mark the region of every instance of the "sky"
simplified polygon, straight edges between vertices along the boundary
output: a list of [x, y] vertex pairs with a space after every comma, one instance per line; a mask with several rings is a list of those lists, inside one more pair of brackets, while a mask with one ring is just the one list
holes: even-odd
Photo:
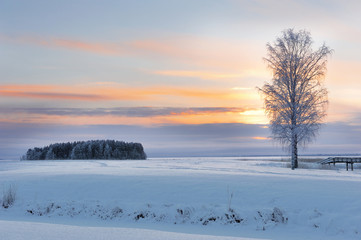
[[41, 147], [52, 143], [96, 139], [110, 139], [141, 142], [149, 157], [190, 156], [233, 156], [283, 154], [282, 147], [270, 140], [271, 135], [264, 112], [262, 99], [256, 89], [273, 78], [263, 59], [266, 55], [266, 43], [272, 43], [287, 28], [309, 31], [314, 41], [313, 48], [317, 49], [324, 43], [335, 51], [329, 59], [324, 83], [329, 92], [328, 114], [324, 125], [315, 141], [302, 150], [300, 154], [332, 154], [361, 153], [361, 78], [361, 5], [361, 1], [321, 0], [170, 0], [104, 1], [0, 0], [0, 159], [18, 159], [28, 148]]

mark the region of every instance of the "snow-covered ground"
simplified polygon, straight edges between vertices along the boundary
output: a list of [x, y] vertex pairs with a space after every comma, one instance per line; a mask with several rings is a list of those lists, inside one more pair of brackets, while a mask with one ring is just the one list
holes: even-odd
[[276, 159], [204, 158], [178, 158], [174, 159], [152, 159], [140, 161], [16, 161], [0, 161], [0, 196], [11, 186], [16, 187], [16, 202], [7, 209], [0, 207], [0, 240], [33, 239], [206, 239], [361, 239], [361, 169], [357, 168], [353, 171], [346, 171], [343, 166], [322, 171], [315, 163], [303, 163], [304, 169], [291, 170], [285, 167], [287, 163]]

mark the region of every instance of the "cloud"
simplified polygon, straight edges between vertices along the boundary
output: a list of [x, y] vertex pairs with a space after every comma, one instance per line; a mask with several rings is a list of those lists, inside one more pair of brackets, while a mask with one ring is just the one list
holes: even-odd
[[82, 125], [84, 126], [29, 123], [6, 123], [0, 122], [0, 156], [3, 158], [18, 158], [25, 153], [28, 148], [47, 145], [55, 142], [62, 142], [97, 139], [113, 139], [136, 142], [142, 142], [149, 157], [170, 156], [221, 156], [254, 154], [259, 154], [259, 150], [263, 147], [272, 148], [271, 143], [256, 141], [251, 140], [253, 136], [267, 136], [267, 130], [263, 129], [258, 125], [238, 124], [165, 125], [148, 127], [132, 125]]
[[268, 137], [264, 137], [256, 136], [257, 137], [252, 137], [252, 139], [259, 140], [268, 140], [272, 139]]
[[47, 99], [72, 100], [89, 101], [124, 100], [131, 101], [149, 99], [159, 96], [191, 98], [210, 99], [238, 99], [240, 95], [227, 91], [215, 89], [193, 89], [177, 87], [170, 87], [158, 86], [139, 88], [135, 88], [120, 86], [107, 86], [107, 84], [100, 84], [99, 86], [83, 85], [76, 85], [72, 86], [64, 85], [25, 85], [18, 84], [14, 85], [0, 85], [0, 96], [20, 98], [36, 98]]
[[[29, 148], [46, 145], [56, 142], [62, 142], [97, 139], [114, 139], [127, 141], [140, 142], [144, 145], [146, 152], [150, 157], [191, 156], [231, 156], [285, 154], [281, 147], [266, 139], [270, 134], [270, 130], [263, 127], [267, 125], [233, 123], [211, 124], [169, 125], [147, 126], [114, 124], [110, 125], [103, 124], [95, 125], [74, 125], [27, 123], [8, 123], [0, 122], [0, 158], [19, 158]], [[300, 148], [300, 154], [337, 154], [360, 153], [361, 131], [361, 127], [341, 122], [326, 125], [321, 130], [317, 139], [305, 149]]]
[[0, 108], [0, 112], [3, 114], [14, 114], [18, 113], [35, 114], [47, 115], [66, 116], [107, 116], [111, 115], [115, 116], [136, 117], [142, 117], [167, 116], [171, 116], [202, 115], [210, 115], [216, 113], [238, 113], [248, 111], [248, 109], [231, 107], [203, 107], [197, 108], [155, 107], [119, 107], [115, 108]]
[[[285, 154], [280, 146], [267, 139], [270, 134], [270, 130], [264, 127], [267, 125], [234, 123], [204, 124], [194, 124], [186, 125], [180, 124], [151, 126], [127, 125], [118, 124], [78, 125], [69, 124], [65, 125], [52, 123], [48, 124], [34, 123], [19, 123], [15, 122], [7, 123], [0, 121], [0, 158], [19, 158], [29, 148], [46, 145], [56, 142], [62, 142], [97, 139], [114, 139], [126, 141], [141, 142], [144, 146], [147, 153], [150, 157], [195, 156], [231, 156]], [[360, 153], [361, 145], [361, 127], [342, 122], [327, 124], [322, 128], [317, 139], [305, 149], [300, 148], [300, 154], [337, 154]]]
[[11, 108], [1, 107], [0, 112], [1, 116], [0, 121], [7, 122], [54, 124], [54, 123], [68, 125], [66, 124], [79, 125], [116, 124], [126, 124], [150, 126], [169, 124], [173, 125], [180, 124], [198, 124], [221, 123], [228, 123], [247, 122], [248, 117], [243, 117], [240, 113], [249, 111], [249, 108], [229, 107], [194, 107], [190, 108], [184, 107], [128, 107], [106, 108]]
[[[138, 54], [152, 57], [152, 59], [157, 58], [165, 59], [169, 62], [169, 59], [188, 64], [191, 68], [198, 67], [207, 68], [225, 71], [232, 71], [231, 75], [236, 76], [241, 69], [243, 77], [248, 72], [258, 76], [264, 76], [266, 71], [263, 66], [259, 56], [262, 52], [259, 47], [254, 41], [242, 40], [233, 41], [229, 39], [225, 39], [214, 37], [202, 37], [191, 35], [177, 35], [179, 36], [166, 37], [159, 39], [154, 38], [150, 39], [136, 40], [126, 43], [133, 52]], [[168, 70], [168, 72], [159, 71], [160, 74], [180, 75], [196, 75], [204, 77], [204, 74], [190, 71], [180, 71]], [[257, 67], [262, 65], [262, 68]]]
[[[264, 116], [258, 112], [254, 105], [246, 105], [254, 98], [259, 98], [247, 92], [240, 92], [232, 90], [186, 88], [182, 87], [149, 87], [139, 88], [123, 87], [119, 85], [78, 85], [71, 86], [65, 85], [19, 85], [0, 85], [0, 99], [12, 98], [29, 100], [29, 106], [43, 106], [45, 100], [47, 105], [64, 106], [66, 100], [76, 105], [97, 103], [97, 107], [106, 104], [114, 105], [148, 105], [148, 107], [98, 108], [34, 108], [22, 108], [0, 109], [3, 114], [0, 119], [9, 122], [37, 122], [45, 124], [52, 123], [67, 124], [71, 123], [80, 125], [85, 124], [109, 124], [130, 123], [138, 125], [171, 124], [194, 124], [234, 122], [255, 123], [265, 123]], [[152, 105], [159, 106], [159, 103], [185, 107], [151, 107]], [[233, 107], [237, 101], [242, 101], [241, 107]], [[199, 104], [203, 107], [189, 107]], [[222, 107], [215, 107], [211, 105], [217, 105]]]
[[93, 82], [90, 84], [99, 85], [107, 85], [105, 86], [112, 85], [116, 85], [119, 83], [115, 82], [107, 81], [109, 82]]
[[37, 92], [17, 91], [12, 91], [0, 90], [0, 95], [8, 97], [12, 97], [31, 98], [50, 99], [65, 100], [77, 100], [88, 101], [105, 100], [105, 98], [97, 95], [89, 94], [80, 94], [62, 93], [42, 92]]
[[[90, 101], [105, 100], [106, 98], [105, 96], [101, 96], [97, 94], [86, 94], [78, 93], [66, 92], [62, 89], [58, 89], [62, 87], [47, 85], [0, 85], [0, 96], [8, 97], [23, 98], [47, 99], [64, 100], [73, 100]], [[69, 90], [71, 89], [66, 89]]]
[[91, 43], [87, 42], [70, 40], [64, 39], [53, 39], [49, 41], [41, 44], [47, 45], [65, 48], [69, 49], [73, 49], [90, 52], [102, 54], [107, 55], [119, 55], [123, 52], [122, 51], [116, 44], [96, 43]]
[[242, 91], [248, 90], [252, 90], [252, 88], [246, 87], [233, 87], [232, 90], [236, 90], [237, 92], [237, 90]]
[[119, 45], [112, 43], [96, 43], [92, 42], [69, 39], [55, 38], [53, 37], [49, 38], [45, 37], [25, 36], [20, 36], [12, 37], [5, 35], [0, 35], [0, 40], [21, 44], [30, 44], [35, 45], [52, 48], [60, 48], [64, 49], [81, 51], [99, 54], [102, 55], [123, 55], [126, 49], [122, 49]]
[[[192, 36], [186, 35], [170, 36], [162, 38], [136, 39], [127, 41], [101, 42], [93, 42], [85, 40], [79, 40], [56, 37], [16, 36], [0, 35], [0, 41], [18, 44], [27, 44], [56, 49], [65, 49], [73, 51], [79, 51], [92, 53], [100, 55], [128, 57], [149, 58], [153, 61], [170, 61], [181, 62], [187, 64], [191, 67], [195, 66], [205, 68], [220, 69], [235, 72], [241, 70], [249, 74], [263, 77], [266, 72], [260, 60], [260, 58], [255, 52], [261, 53], [258, 45], [251, 41], [232, 41], [228, 39], [224, 39]], [[239, 73], [237, 73], [212, 75], [217, 78], [224, 78], [224, 75], [228, 75], [232, 77], [237, 77]], [[255, 67], [255, 63], [263, 68]], [[242, 72], [243, 77], [246, 74]]]
[[198, 78], [206, 80], [212, 80], [227, 79], [231, 79], [240, 78], [244, 76], [241, 74], [220, 73], [213, 72], [193, 71], [189, 71], [169, 70], [163, 70], [161, 71], [156, 71], [150, 72], [153, 74], [166, 76], [181, 77], [187, 77]]

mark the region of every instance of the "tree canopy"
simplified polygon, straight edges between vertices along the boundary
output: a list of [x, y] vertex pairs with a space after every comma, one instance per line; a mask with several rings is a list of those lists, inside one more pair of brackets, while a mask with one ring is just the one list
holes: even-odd
[[36, 147], [28, 150], [26, 154], [21, 159], [28, 160], [51, 160], [74, 159], [142, 159], [146, 159], [146, 155], [143, 148], [142, 144], [138, 143], [129, 143], [121, 141], [109, 140], [93, 140], [89, 141], [83, 141], [51, 144], [51, 145], [40, 148]]

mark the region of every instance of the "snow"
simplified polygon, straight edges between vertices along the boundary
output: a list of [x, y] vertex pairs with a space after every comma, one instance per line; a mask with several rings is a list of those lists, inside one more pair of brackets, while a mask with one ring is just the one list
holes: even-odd
[[13, 206], [6, 209], [0, 207], [0, 239], [146, 239], [176, 239], [344, 239], [361, 239], [361, 169], [356, 166], [355, 171], [346, 171], [343, 166], [327, 169], [318, 169], [319, 165], [312, 163], [302, 163], [307, 169], [290, 170], [284, 160], [275, 158], [174, 158], [172, 159], [153, 159], [138, 161], [81, 160], [73, 161], [0, 161], [0, 195], [11, 185], [16, 187], [16, 200]]
[[248, 239], [246, 238], [226, 237], [220, 236], [202, 235], [192, 234], [176, 233], [153, 230], [141, 229], [106, 227], [93, 227], [73, 226], [58, 224], [37, 223], [31, 222], [18, 222], [0, 221], [0, 226], [7, 231], [0, 231], [0, 239], [10, 239], [15, 240], [30, 239], [35, 240], [50, 239], [54, 240], [75, 239], [86, 239], [90, 240], [105, 239], [110, 240], [114, 239], [119, 240], [126, 240], [130, 239], [135, 240], [157, 240], [161, 239], [176, 240], [186, 240], [190, 239], [205, 240], [227, 240]]

